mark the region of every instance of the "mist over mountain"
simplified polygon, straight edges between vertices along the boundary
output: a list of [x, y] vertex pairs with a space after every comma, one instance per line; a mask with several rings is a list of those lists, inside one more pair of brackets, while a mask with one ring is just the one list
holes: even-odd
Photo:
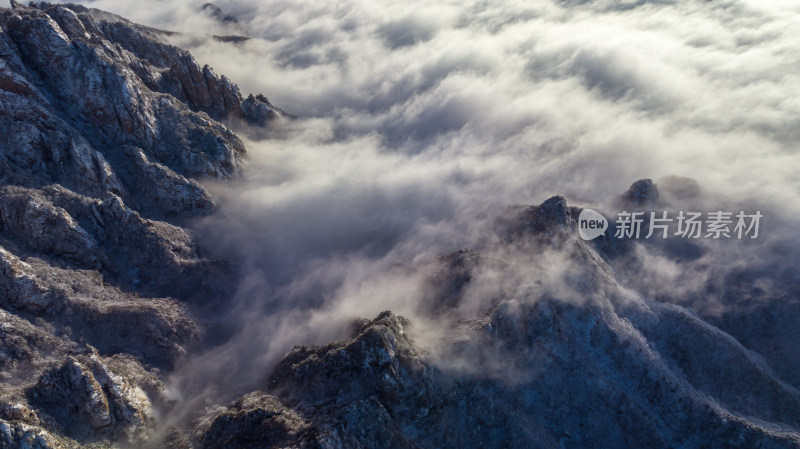
[[[154, 447], [191, 448], [574, 448], [623, 447], [800, 448], [800, 306], [798, 138], [797, 8], [789, 2], [476, 2], [221, 2], [96, 0], [79, 4], [10, 2], [0, 18], [0, 448]], [[647, 227], [663, 212], [674, 218], [682, 211], [743, 213], [762, 216], [757, 238], [681, 238], [672, 222], [668, 238], [619, 237], [624, 212], [641, 212]], [[595, 210], [610, 220], [608, 230], [592, 241], [579, 237], [582, 210]]]

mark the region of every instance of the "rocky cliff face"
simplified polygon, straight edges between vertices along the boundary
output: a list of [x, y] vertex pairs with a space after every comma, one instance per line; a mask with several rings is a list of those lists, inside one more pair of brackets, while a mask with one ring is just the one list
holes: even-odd
[[[800, 448], [800, 393], [795, 387], [798, 358], [782, 357], [793, 343], [749, 333], [722, 320], [714, 326], [675, 304], [679, 298], [648, 299], [637, 293], [637, 251], [609, 234], [589, 244], [576, 237], [577, 208], [556, 196], [539, 205], [512, 208], [495, 222], [501, 248], [487, 252], [465, 250], [442, 256], [426, 267], [428, 296], [420, 312], [446, 323], [438, 341], [426, 341], [414, 322], [389, 312], [355, 322], [348, 339], [321, 346], [297, 346], [282, 359], [259, 390], [196, 414], [191, 423], [155, 434], [176, 400], [164, 383], [169, 371], [203, 334], [186, 300], [199, 292], [210, 295], [225, 267], [204, 257], [194, 233], [178, 225], [180, 218], [214, 213], [216, 205], [197, 179], [232, 177], [246, 156], [244, 146], [228, 126], [237, 122], [260, 127], [285, 114], [260, 95], [244, 98], [236, 86], [165, 41], [166, 32], [136, 25], [120, 17], [74, 5], [16, 4], [0, 11], [0, 448], [151, 447], [202, 448], [584, 448], [617, 447]], [[556, 287], [536, 281], [522, 288], [494, 291], [484, 310], [463, 315], [465, 293], [486, 274], [523, 281], [549, 259], [563, 262], [563, 283]], [[650, 207], [660, 200], [653, 181], [641, 180], [619, 199], [628, 207]], [[685, 261], [701, 259], [701, 247], [663, 247], [664, 253]], [[756, 355], [739, 342], [748, 339], [753, 342], [774, 341], [776, 350]]]
[[196, 178], [233, 176], [246, 155], [242, 142], [222, 121], [238, 121], [260, 126], [282, 114], [262, 96], [243, 98], [235, 84], [196, 63], [189, 53], [165, 43], [166, 33], [131, 23], [119, 17], [74, 5], [32, 4], [26, 7], [13, 2], [13, 9], [0, 9], [0, 305], [3, 317], [0, 326], [0, 447], [65, 447], [94, 442], [142, 442], [158, 424], [157, 410], [169, 402], [160, 370], [169, 369], [199, 337], [200, 329], [186, 305], [178, 301], [208, 287], [220, 265], [200, 255], [194, 234], [169, 222], [177, 218], [211, 213], [216, 206]]

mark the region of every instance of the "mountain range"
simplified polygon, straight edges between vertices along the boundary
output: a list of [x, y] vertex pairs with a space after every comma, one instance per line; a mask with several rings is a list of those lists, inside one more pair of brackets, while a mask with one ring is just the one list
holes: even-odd
[[[234, 261], [211, 257], [192, 225], [194, 219], [218, 213], [220, 206], [206, 184], [232, 182], [245, 170], [248, 154], [240, 130], [264, 129], [293, 118], [262, 95], [243, 95], [235, 83], [168, 42], [171, 32], [138, 25], [116, 15], [78, 5], [34, 3], [26, 7], [12, 0], [12, 8], [0, 12], [0, 448], [158, 447], [201, 448], [800, 448], [800, 353], [797, 349], [800, 285], [791, 266], [765, 266], [760, 273], [724, 272], [722, 286], [709, 279], [705, 291], [732, 303], [751, 300], [760, 306], [721, 314], [690, 308], [692, 298], [648, 287], [642, 251], [610, 232], [591, 242], [578, 237], [577, 218], [581, 210], [557, 195], [538, 204], [510, 207], [494, 219], [498, 245], [477, 250], [463, 249], [402, 268], [425, 274], [426, 296], [421, 312], [441, 326], [432, 338], [427, 326], [389, 311], [355, 320], [341, 340], [318, 346], [296, 345], [263, 378], [259, 388], [193, 411], [170, 384], [170, 375], [184, 359], [219, 338], [209, 324], [208, 302], [223, 308], [236, 280]], [[693, 191], [690, 179], [659, 192], [657, 183], [643, 178], [616, 199], [629, 210], [647, 211], [668, 203], [669, 193]], [[646, 250], [672, 261], [707, 271], [703, 242], [655, 241]], [[749, 288], [748, 275], [771, 288]], [[480, 289], [490, 277], [498, 288]]]

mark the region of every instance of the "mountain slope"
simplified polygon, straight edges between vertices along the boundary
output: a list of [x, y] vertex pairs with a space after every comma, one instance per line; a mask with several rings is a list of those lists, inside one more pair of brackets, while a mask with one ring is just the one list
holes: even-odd
[[186, 52], [166, 43], [164, 32], [137, 25], [116, 16], [80, 6], [39, 4], [25, 7], [13, 2], [13, 9], [0, 9], [0, 232], [0, 303], [4, 317], [0, 334], [0, 364], [3, 373], [0, 412], [0, 447], [17, 447], [25, 442], [43, 447], [75, 444], [63, 436], [79, 442], [142, 440], [157, 425], [156, 410], [170, 402], [160, 369], [169, 369], [199, 337], [201, 329], [187, 306], [175, 299], [207, 291], [221, 269], [219, 263], [202, 257], [193, 233], [168, 222], [177, 218], [211, 213], [215, 207], [209, 193], [193, 178], [233, 176], [246, 152], [240, 139], [221, 120], [237, 120], [261, 127], [281, 114], [263, 96], [243, 98], [235, 84], [200, 65]]
[[[430, 298], [442, 324], [464, 299], [459, 293], [480, 281], [483, 269], [509, 279], [518, 276], [519, 260], [529, 260], [529, 281], [540, 279], [536, 259], [546, 260], [554, 252], [569, 259], [562, 286], [542, 282], [521, 295], [497, 297], [493, 305], [480, 316], [460, 323], [431, 349], [415, 340], [415, 324], [389, 312], [355, 326], [352, 339], [318, 347], [297, 347], [282, 359], [262, 391], [246, 396], [198, 422], [194, 447], [260, 447], [278, 442], [280, 447], [417, 448], [582, 448], [619, 447], [800, 448], [800, 391], [779, 379], [763, 360], [731, 337], [678, 306], [644, 299], [621, 285], [615, 273], [594, 246], [577, 238], [576, 219], [579, 209], [569, 207], [560, 196], [539, 205], [524, 210], [512, 220], [510, 248], [501, 258], [462, 251], [451, 255], [435, 278], [461, 279]], [[276, 417], [298, 415], [286, 420]]]

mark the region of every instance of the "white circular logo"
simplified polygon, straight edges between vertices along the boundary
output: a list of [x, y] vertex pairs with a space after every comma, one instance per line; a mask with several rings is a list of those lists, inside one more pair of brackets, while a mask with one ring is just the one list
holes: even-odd
[[578, 220], [578, 228], [580, 237], [585, 240], [591, 240], [605, 233], [609, 225], [607, 219], [602, 214], [590, 209], [583, 209], [580, 214]]

